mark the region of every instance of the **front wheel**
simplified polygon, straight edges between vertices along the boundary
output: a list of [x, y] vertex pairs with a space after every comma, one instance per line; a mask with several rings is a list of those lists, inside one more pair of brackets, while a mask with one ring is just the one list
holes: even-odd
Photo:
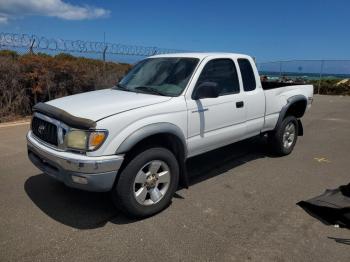
[[275, 154], [282, 156], [290, 154], [292, 152], [297, 141], [298, 133], [298, 124], [297, 119], [293, 116], [289, 116], [284, 119], [280, 125], [277, 130], [270, 133], [268, 135], [269, 142]]
[[118, 181], [113, 190], [113, 197], [115, 204], [129, 215], [137, 217], [147, 217], [159, 212], [169, 205], [178, 185], [179, 175], [179, 165], [174, 155], [168, 150], [164, 148], [151, 148], [140, 153], [130, 161], [121, 173]]

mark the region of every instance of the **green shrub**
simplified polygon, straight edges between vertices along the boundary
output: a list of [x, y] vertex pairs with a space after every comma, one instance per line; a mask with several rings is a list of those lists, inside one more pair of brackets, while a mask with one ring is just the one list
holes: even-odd
[[17, 52], [16, 51], [8, 50], [0, 50], [0, 56], [3, 57], [9, 57], [13, 59], [17, 59], [19, 56]]
[[342, 84], [337, 84], [342, 80], [340, 79], [322, 79], [321, 81], [317, 80], [315, 80], [309, 81], [309, 83], [314, 85], [314, 92], [316, 95], [319, 91], [320, 94], [329, 95], [350, 95], [350, 82], [349, 82]]
[[41, 52], [36, 53], [37, 56], [46, 57], [52, 57], [48, 54], [44, 53]]
[[64, 53], [60, 53], [56, 55], [55, 56], [56, 59], [68, 60], [70, 61], [75, 60], [78, 58], [70, 54]]

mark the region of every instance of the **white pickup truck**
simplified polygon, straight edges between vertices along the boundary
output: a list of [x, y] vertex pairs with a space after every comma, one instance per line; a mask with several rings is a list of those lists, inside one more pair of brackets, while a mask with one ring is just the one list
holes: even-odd
[[251, 56], [229, 53], [187, 53], [183, 54], [156, 55], [137, 63], [129, 73], [113, 88], [74, 95], [35, 105], [31, 128], [27, 135], [28, 154], [31, 161], [42, 171], [71, 187], [92, 191], [110, 191], [117, 206], [131, 215], [142, 217], [149, 216], [163, 210], [170, 202], [180, 182], [187, 187], [186, 159], [229, 144], [258, 135], [266, 134], [276, 154], [285, 155], [291, 153], [299, 135], [304, 134], [300, 119], [311, 105], [313, 98], [313, 85], [300, 85], [261, 83], [257, 69]]

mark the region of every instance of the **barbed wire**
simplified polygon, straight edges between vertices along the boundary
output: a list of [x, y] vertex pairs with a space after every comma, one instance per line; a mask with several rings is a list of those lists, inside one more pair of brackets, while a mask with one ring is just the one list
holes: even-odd
[[33, 49], [63, 52], [80, 53], [110, 54], [121, 55], [148, 56], [158, 54], [164, 54], [182, 52], [187, 52], [183, 50], [170, 49], [164, 48], [122, 44], [77, 40], [69, 40], [49, 38], [34, 35], [0, 32], [0, 46], [16, 48], [27, 48], [32, 51]]

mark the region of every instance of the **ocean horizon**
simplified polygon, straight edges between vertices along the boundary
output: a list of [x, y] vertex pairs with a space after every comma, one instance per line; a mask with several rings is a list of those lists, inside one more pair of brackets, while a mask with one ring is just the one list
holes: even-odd
[[306, 80], [315, 80], [320, 79], [321, 76], [322, 78], [323, 79], [339, 79], [339, 80], [343, 79], [350, 78], [350, 74], [333, 74], [325, 73], [321, 75], [319, 73], [293, 72], [284, 72], [266, 71], [259, 71], [260, 76], [265, 76], [273, 78], [278, 78], [282, 76], [285, 76], [293, 79], [294, 78], [302, 78]]

